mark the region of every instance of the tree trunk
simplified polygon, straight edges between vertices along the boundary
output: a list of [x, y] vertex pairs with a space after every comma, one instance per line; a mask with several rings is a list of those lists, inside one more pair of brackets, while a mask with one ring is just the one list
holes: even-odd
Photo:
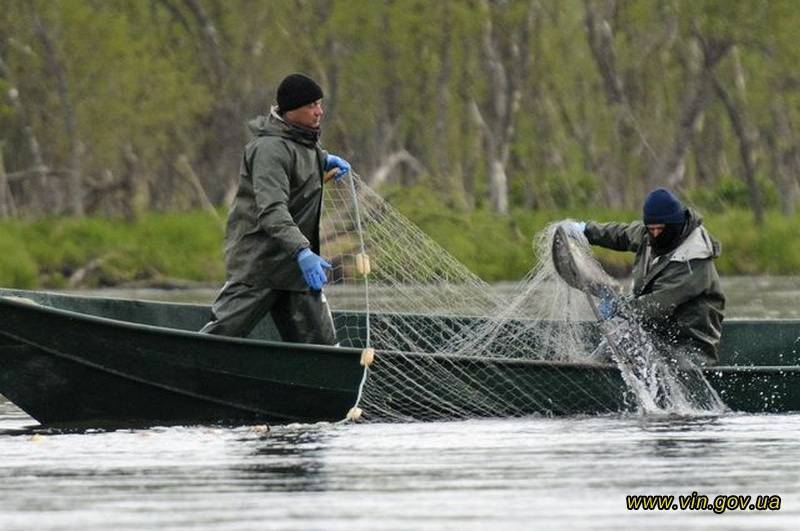
[[223, 222], [210, 201], [198, 177], [194, 171], [188, 158], [185, 154], [181, 154], [176, 161], [175, 166], [176, 171], [183, 177], [192, 190], [195, 197], [200, 206], [213, 217], [223, 226]]
[[491, 127], [486, 122], [476, 102], [473, 100], [471, 105], [472, 115], [482, 133], [487, 160], [489, 196], [491, 209], [496, 213], [504, 215], [508, 213], [508, 199], [507, 195], [508, 189], [507, 178], [505, 167], [507, 160], [503, 159], [504, 146], [501, 145], [502, 139], [498, 138]]
[[[445, 26], [443, 32], [439, 53], [442, 63], [436, 78], [436, 105], [438, 109], [434, 122], [435, 137], [433, 151], [435, 170], [435, 182], [439, 184], [444, 197], [448, 197], [456, 208], [464, 209], [468, 207], [464, 185], [461, 163], [458, 159], [451, 160], [449, 146], [451, 141], [448, 128], [452, 96], [448, 86], [448, 82], [451, 76], [452, 68], [451, 50], [453, 45], [451, 37], [452, 31], [451, 27]], [[443, 7], [445, 13], [444, 20], [447, 25], [451, 22], [450, 5], [446, 2]]]
[[208, 49], [212, 64], [212, 69], [215, 83], [219, 86], [223, 84], [225, 80], [227, 71], [227, 66], [222, 52], [216, 27], [213, 22], [207, 15], [201, 4], [196, 0], [183, 0], [183, 2], [192, 14], [201, 30], [205, 44]]
[[[528, 32], [525, 28], [520, 35], [516, 34], [506, 35], [510, 40], [506, 48], [506, 57], [502, 56], [500, 39], [494, 29], [492, 10], [488, 2], [484, 1], [480, 4], [485, 15], [482, 39], [483, 61], [487, 71], [490, 84], [489, 93], [485, 99], [483, 108], [473, 99], [470, 103], [472, 117], [482, 134], [486, 150], [489, 179], [490, 202], [492, 210], [503, 215], [508, 214], [508, 179], [506, 170], [516, 126], [515, 117], [520, 104], [522, 80], [529, 59]], [[532, 2], [529, 6], [529, 12], [535, 8]], [[530, 24], [531, 17], [527, 17]]]
[[49, 72], [56, 80], [59, 99], [61, 104], [64, 122], [64, 128], [69, 148], [69, 173], [66, 178], [67, 188], [67, 206], [69, 214], [81, 217], [84, 213], [84, 193], [82, 181], [81, 154], [81, 144], [78, 135], [75, 113], [71, 97], [68, 79], [58, 55], [55, 44], [47, 28], [36, 10], [34, 2], [29, 5], [33, 12], [33, 16], [37, 32], [42, 42]]
[[137, 156], [132, 144], [128, 141], [123, 148], [123, 165], [122, 186], [124, 195], [123, 200], [123, 215], [130, 221], [138, 219], [145, 210], [149, 204], [147, 185], [144, 178], [141, 173], [139, 157]]
[[493, 210], [498, 213], [504, 215], [508, 213], [508, 180], [505, 168], [506, 164], [501, 160], [497, 158], [493, 158], [490, 162], [489, 170], [490, 188], [490, 198]]
[[775, 125], [772, 144], [771, 148], [774, 172], [778, 177], [779, 194], [782, 213], [788, 217], [795, 215], [798, 196], [800, 192], [797, 178], [800, 173], [800, 166], [798, 156], [797, 142], [794, 141], [792, 129], [788, 116], [785, 102], [782, 97], [773, 102], [771, 110]]
[[761, 191], [756, 179], [756, 174], [753, 145], [748, 130], [743, 111], [739, 107], [734, 99], [715, 77], [713, 81], [715, 90], [726, 109], [735, 133], [739, 141], [739, 150], [744, 170], [744, 179], [748, 189], [748, 198], [757, 225], [762, 225], [764, 221], [764, 206]]
[[[43, 202], [46, 188], [45, 176], [49, 168], [46, 166], [40, 144], [27, 109], [22, 103], [18, 89], [14, 85], [14, 81], [10, 76], [10, 70], [0, 56], [0, 74], [8, 80], [11, 85], [8, 95], [14, 110], [22, 122], [22, 131], [28, 145], [32, 161], [32, 168], [31, 185], [28, 194], [22, 195], [29, 195], [27, 202], [30, 205], [35, 205], [39, 202]], [[42, 204], [38, 208], [43, 211], [47, 211], [46, 205]]]
[[664, 155], [651, 173], [648, 183], [649, 189], [662, 184], [675, 188], [683, 179], [685, 171], [685, 159], [698, 123], [708, 105], [713, 87], [713, 70], [731, 48], [731, 43], [727, 41], [706, 41], [698, 36], [703, 54], [702, 62], [697, 76], [690, 88], [679, 115], [679, 120], [671, 147]]
[[4, 143], [0, 141], [0, 218], [16, 217], [16, 207], [13, 196], [9, 187], [4, 164], [3, 151]]
[[[636, 141], [637, 136], [643, 152], [647, 154], [651, 163], [656, 163], [657, 155], [640, 125], [633, 111], [622, 76], [617, 65], [617, 58], [614, 46], [614, 37], [610, 23], [604, 15], [598, 12], [598, 2], [594, 0], [585, 0], [585, 22], [587, 38], [592, 57], [603, 82], [606, 100], [612, 111], [618, 138], [614, 158], [617, 167], [611, 169], [606, 194], [610, 204], [625, 204], [628, 176], [633, 173], [631, 152], [640, 151]], [[613, 13], [616, 9], [617, 1], [611, 1], [608, 11]]]

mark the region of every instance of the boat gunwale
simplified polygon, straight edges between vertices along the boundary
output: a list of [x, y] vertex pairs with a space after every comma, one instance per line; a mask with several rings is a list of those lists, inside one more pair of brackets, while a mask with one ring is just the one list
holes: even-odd
[[[361, 356], [363, 348], [305, 343], [296, 343], [265, 339], [256, 339], [208, 334], [190, 330], [134, 322], [66, 309], [40, 303], [34, 300], [26, 301], [20, 296], [9, 293], [51, 296], [58, 298], [87, 299], [136, 303], [166, 307], [173, 306], [182, 306], [200, 309], [209, 307], [201, 304], [98, 296], [42, 291], [19, 290], [0, 288], [0, 305], [6, 304], [19, 309], [27, 309], [80, 319], [120, 328], [151, 333], [158, 335], [184, 337], [228, 344], [264, 347], [294, 351], [310, 351], [342, 357]], [[406, 356], [458, 361], [481, 361], [506, 365], [549, 366], [572, 369], [588, 369], [619, 370], [615, 364], [590, 361], [551, 360], [543, 359], [504, 358], [492, 356], [474, 356], [441, 352], [402, 351], [396, 350], [376, 349], [376, 353], [398, 356]], [[766, 372], [772, 372], [800, 370], [800, 365], [752, 365], [722, 365], [702, 367], [704, 373], [719, 371], [724, 372], [751, 372], [762, 369]], [[800, 319], [770, 319], [730, 319], [726, 323], [793, 324], [800, 326]], [[418, 315], [404, 312], [383, 312], [378, 315]], [[352, 315], [366, 315], [363, 311], [345, 310], [340, 312]], [[453, 316], [448, 319], [469, 319], [477, 316]], [[18, 341], [28, 342], [15, 336]]]
[[[276, 348], [295, 350], [310, 350], [333, 355], [345, 354], [349, 356], [361, 355], [363, 349], [348, 347], [307, 343], [294, 343], [263, 339], [256, 339], [208, 334], [189, 330], [146, 324], [100, 316], [92, 314], [55, 307], [33, 301], [34, 304], [9, 298], [8, 296], [0, 295], [0, 305], [6, 304], [17, 308], [49, 313], [110, 326], [168, 336], [182, 336], [224, 343], [242, 344], [250, 346], [266, 346]], [[134, 299], [112, 299], [124, 301], [137, 301]], [[113, 300], [99, 298], [101, 300]]]
[[[62, 291], [29, 290], [10, 288], [0, 288], [0, 301], [7, 300], [14, 302], [13, 299], [18, 296], [11, 293], [53, 296], [57, 298], [102, 300], [135, 303], [144, 303], [150, 305], [166, 307], [171, 306], [183, 306], [197, 309], [210, 308], [209, 304], [186, 302], [178, 302], [149, 299], [138, 299], [127, 297], [112, 297], [95, 294], [81, 294], [76, 292]], [[768, 317], [764, 318], [752, 317], [747, 318], [735, 317], [733, 318], [725, 318], [722, 323], [723, 329], [726, 325], [755, 323], [762, 324], [796, 324], [800, 327], [800, 318], [782, 318]], [[424, 316], [424, 314], [397, 311], [391, 312], [374, 312], [368, 312], [372, 315], [405, 316]], [[444, 316], [449, 319], [471, 319], [478, 318], [491, 319], [490, 316], [482, 315], [454, 314]], [[332, 310], [333, 313], [340, 313], [358, 315], [368, 315], [365, 310]], [[34, 303], [38, 306], [57, 309], [61, 309], [39, 303]], [[515, 319], [509, 321], [536, 321], [533, 319]], [[548, 323], [559, 322], [554, 320], [539, 320], [539, 322]], [[590, 319], [586, 319], [577, 322], [586, 323], [595, 323]], [[92, 315], [79, 312], [73, 312], [82, 315]], [[156, 327], [170, 329], [169, 327]], [[141, 325], [145, 326], [155, 326], [153, 325]], [[271, 341], [269, 340], [257, 340], [261, 341]]]
[[[284, 348], [288, 346], [296, 350], [313, 350], [329, 354], [342, 353], [360, 356], [364, 349], [353, 347], [341, 347], [313, 344], [284, 342], [272, 340], [254, 339], [207, 334], [175, 328], [157, 326], [110, 318], [36, 303], [32, 304], [0, 296], [0, 304], [9, 304], [18, 308], [45, 312], [116, 327], [165, 335], [174, 335], [208, 339], [219, 342]], [[615, 368], [614, 364], [608, 364], [586, 361], [502, 358], [491, 356], [474, 356], [438, 352], [434, 353], [376, 349], [377, 353], [399, 356], [406, 356], [463, 361], [499, 362], [505, 364], [513, 364], [553, 366], [573, 368]], [[13, 334], [0, 331], [0, 334], [8, 336], [18, 341], [40, 346]]]

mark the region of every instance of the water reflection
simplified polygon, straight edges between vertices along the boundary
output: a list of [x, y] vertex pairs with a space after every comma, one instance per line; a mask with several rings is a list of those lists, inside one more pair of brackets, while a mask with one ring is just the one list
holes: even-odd
[[229, 468], [231, 475], [263, 491], [274, 492], [322, 491], [328, 488], [324, 463], [324, 452], [326, 443], [333, 435], [334, 428], [321, 427], [297, 429], [290, 429], [278, 427], [271, 432], [257, 437], [243, 436], [236, 439], [247, 450], [240, 463]]
[[672, 415], [650, 415], [638, 417], [641, 429], [650, 432], [695, 432], [699, 430], [704, 430], [714, 426], [718, 426], [720, 422], [720, 416], [716, 415], [702, 415], [694, 416]]
[[2, 395], [0, 395], [0, 435], [6, 433], [10, 434], [25, 433], [32, 433], [32, 429], [36, 426], [36, 421], [30, 417], [8, 400]]
[[[795, 436], [800, 426], [800, 415], [727, 415], [700, 417], [618, 415], [402, 424], [288, 426], [267, 431], [251, 427], [176, 427], [77, 434], [46, 434], [37, 438], [0, 436], [0, 526], [3, 530], [80, 528], [84, 531], [116, 528], [313, 529], [528, 529], [535, 525], [548, 528], [603, 526], [619, 529], [656, 525], [634, 517], [625, 508], [625, 495], [655, 491], [682, 496], [695, 491], [711, 495], [736, 492], [781, 494], [786, 508], [778, 515], [794, 521], [800, 496], [800, 449]], [[747, 514], [747, 526], [778, 525], [763, 514]], [[16, 416], [14, 410], [0, 401], [0, 429]]]
[[705, 459], [713, 456], [718, 450], [718, 446], [724, 444], [724, 440], [720, 437], [713, 435], [714, 431], [720, 424], [719, 417], [714, 415], [692, 417], [670, 415], [666, 416], [652, 416], [644, 417], [640, 420], [639, 425], [643, 432], [655, 435], [642, 441], [643, 448], [650, 451], [654, 457], [663, 458], [676, 458]]

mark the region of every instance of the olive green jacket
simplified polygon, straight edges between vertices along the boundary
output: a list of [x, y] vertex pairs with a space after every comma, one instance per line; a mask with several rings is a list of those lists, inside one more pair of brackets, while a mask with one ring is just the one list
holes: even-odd
[[319, 225], [321, 217], [325, 152], [318, 144], [319, 132], [294, 126], [285, 122], [273, 110], [269, 116], [260, 116], [249, 123], [254, 136], [244, 149], [241, 165], [238, 190], [228, 219], [225, 240], [226, 276], [228, 281], [237, 281], [256, 286], [295, 291], [304, 291], [308, 289], [295, 258], [300, 249], [309, 248], [319, 255]]
[[700, 352], [707, 358], [706, 363], [716, 363], [725, 303], [718, 274], [713, 261], [720, 254], [720, 245], [702, 225], [702, 220], [693, 210], [688, 210], [689, 217], [677, 248], [664, 256], [654, 257], [649, 241], [646, 227], [639, 221], [628, 224], [587, 222], [585, 234], [590, 243], [618, 251], [631, 251], [636, 253], [633, 269], [633, 311], [644, 320], [645, 324], [669, 341]]

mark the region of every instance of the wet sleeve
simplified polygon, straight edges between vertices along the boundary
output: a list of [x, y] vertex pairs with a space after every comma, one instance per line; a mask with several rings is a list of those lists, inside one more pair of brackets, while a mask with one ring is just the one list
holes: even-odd
[[632, 300], [632, 306], [637, 315], [647, 319], [662, 319], [671, 315], [678, 306], [701, 295], [711, 283], [713, 272], [712, 264], [710, 259], [700, 259], [687, 262], [671, 262], [653, 282], [652, 292]]
[[309, 242], [297, 226], [289, 211], [288, 205], [291, 191], [290, 180], [292, 160], [290, 151], [280, 141], [273, 141], [259, 146], [254, 153], [252, 167], [253, 186], [259, 224], [267, 235], [277, 241], [285, 252], [292, 257], [303, 248], [311, 246]]
[[584, 233], [590, 244], [618, 251], [628, 251], [637, 252], [644, 237], [644, 233], [646, 230], [641, 222], [636, 222], [628, 224], [618, 223], [605, 223], [587, 222]]

